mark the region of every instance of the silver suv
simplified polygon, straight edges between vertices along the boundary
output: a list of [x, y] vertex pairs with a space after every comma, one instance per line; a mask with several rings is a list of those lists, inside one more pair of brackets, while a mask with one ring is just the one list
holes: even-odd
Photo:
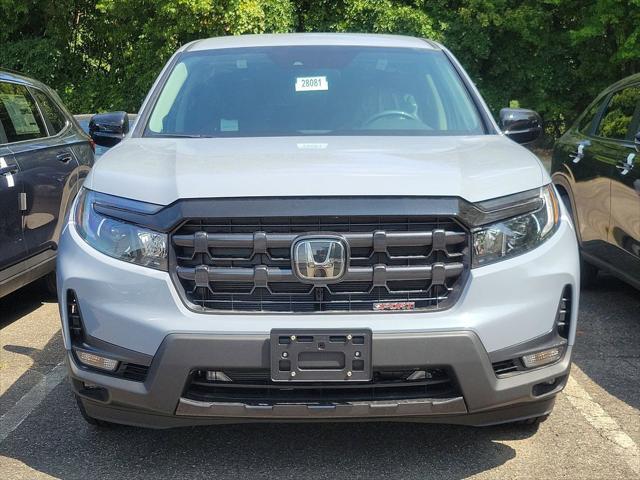
[[532, 111], [504, 109], [500, 130], [463, 68], [443, 46], [423, 39], [378, 35], [293, 34], [214, 38], [186, 44], [170, 60], [151, 89], [130, 132], [124, 112], [94, 116], [89, 127], [96, 144], [117, 145], [98, 160], [76, 200], [59, 246], [58, 286], [69, 375], [82, 414], [92, 423], [112, 422], [160, 428], [239, 421], [395, 419], [480, 425], [545, 419], [568, 376], [578, 308], [579, 263], [575, 231], [539, 159], [517, 143], [533, 140], [540, 131], [540, 118]]

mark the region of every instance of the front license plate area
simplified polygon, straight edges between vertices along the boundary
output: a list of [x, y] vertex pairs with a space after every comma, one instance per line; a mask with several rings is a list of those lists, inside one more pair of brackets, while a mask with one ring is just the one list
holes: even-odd
[[371, 380], [371, 330], [295, 330], [273, 329], [270, 334], [271, 364], [271, 377], [273, 382], [354, 382]]

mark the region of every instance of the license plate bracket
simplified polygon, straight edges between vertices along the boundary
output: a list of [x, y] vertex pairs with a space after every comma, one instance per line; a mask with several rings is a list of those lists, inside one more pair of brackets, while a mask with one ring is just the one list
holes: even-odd
[[271, 379], [275, 382], [355, 382], [370, 381], [372, 377], [371, 368], [371, 331], [364, 329], [341, 330], [273, 329], [270, 334]]

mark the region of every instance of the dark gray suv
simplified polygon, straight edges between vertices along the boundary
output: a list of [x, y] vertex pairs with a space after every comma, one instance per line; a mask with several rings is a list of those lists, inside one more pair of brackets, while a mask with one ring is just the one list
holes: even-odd
[[0, 298], [26, 284], [53, 272], [58, 241], [66, 212], [94, 161], [93, 144], [64, 107], [55, 92], [39, 82], [14, 73], [0, 71]]

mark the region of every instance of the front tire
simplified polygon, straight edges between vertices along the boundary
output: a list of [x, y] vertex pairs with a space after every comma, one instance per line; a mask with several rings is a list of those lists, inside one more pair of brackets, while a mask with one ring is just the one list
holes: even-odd
[[57, 298], [57, 289], [56, 272], [54, 271], [48, 274], [42, 278], [42, 282], [44, 286], [45, 291], [53, 297]]
[[76, 394], [74, 394], [77, 406], [80, 413], [84, 420], [90, 425], [97, 427], [109, 427], [113, 425], [112, 423], [101, 420], [90, 416], [87, 411], [80, 396]]
[[580, 272], [581, 288], [586, 289], [592, 288], [596, 284], [598, 272], [598, 268], [591, 264], [585, 261], [581, 255], [580, 264]]
[[[594, 286], [596, 282], [598, 273], [598, 268], [584, 260], [581, 254], [580, 256], [580, 272], [581, 288], [588, 289]], [[560, 197], [568, 211], [575, 227], [577, 224], [571, 201], [568, 194], [563, 189], [559, 188], [560, 192]]]

